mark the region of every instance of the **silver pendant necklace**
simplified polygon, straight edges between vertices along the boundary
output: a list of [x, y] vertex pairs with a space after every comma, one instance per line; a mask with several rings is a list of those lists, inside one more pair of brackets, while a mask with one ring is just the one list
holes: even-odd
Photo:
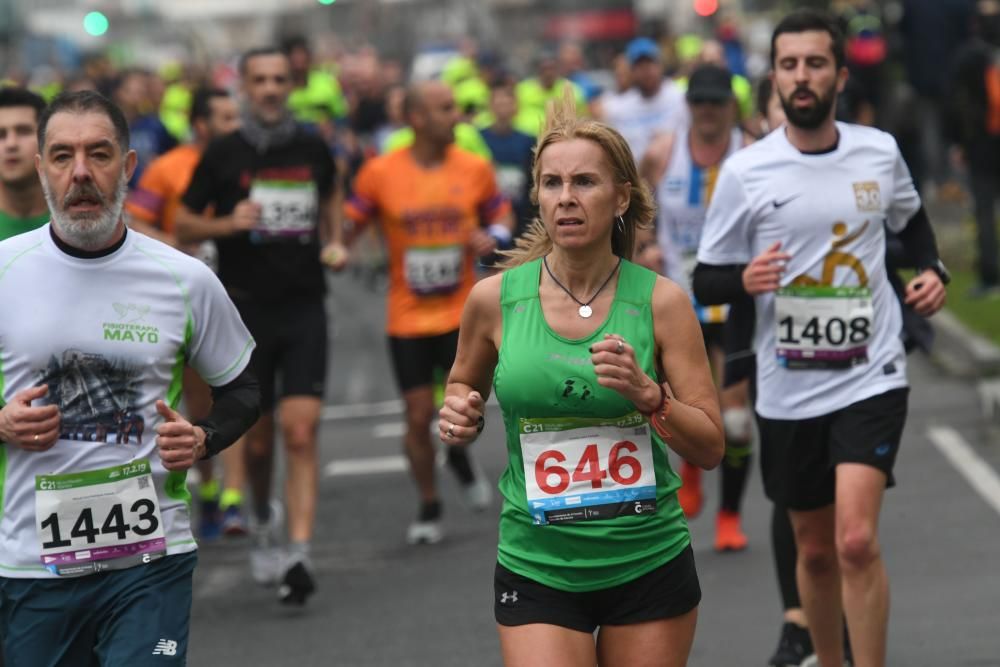
[[612, 271], [607, 278], [588, 301], [583, 302], [576, 298], [571, 291], [567, 288], [555, 277], [547, 263], [547, 258], [543, 256], [543, 264], [549, 276], [555, 283], [558, 286], [577, 303], [579, 304], [578, 313], [581, 318], [588, 319], [593, 315], [593, 310], [590, 305], [609, 283], [621, 265], [622, 260], [619, 256], [618, 261]]

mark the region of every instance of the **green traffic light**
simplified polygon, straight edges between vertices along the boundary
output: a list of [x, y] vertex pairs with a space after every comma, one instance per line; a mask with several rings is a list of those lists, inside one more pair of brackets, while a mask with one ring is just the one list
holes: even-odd
[[317, 0], [320, 4], [328, 6], [334, 4], [335, 0]]
[[87, 14], [84, 18], [83, 25], [85, 32], [93, 36], [100, 36], [106, 33], [109, 27], [109, 20], [102, 12], [94, 11]]

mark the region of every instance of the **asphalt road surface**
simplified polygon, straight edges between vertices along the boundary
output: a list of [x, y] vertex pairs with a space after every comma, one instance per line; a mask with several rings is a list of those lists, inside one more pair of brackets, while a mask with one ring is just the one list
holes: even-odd
[[[383, 297], [357, 277], [336, 277], [330, 299], [331, 357], [326, 408], [321, 433], [322, 480], [314, 553], [320, 590], [305, 609], [292, 612], [277, 605], [275, 590], [256, 587], [249, 576], [245, 542], [231, 541], [203, 545], [196, 575], [189, 664], [197, 666], [381, 666], [476, 667], [502, 664], [491, 608], [498, 508], [476, 515], [463, 506], [454, 479], [442, 468], [446, 537], [438, 546], [408, 547], [404, 541], [405, 528], [415, 513], [415, 493], [401, 457], [402, 418], [382, 333]], [[1000, 444], [982, 421], [973, 384], [944, 376], [925, 359], [911, 358], [911, 414], [897, 467], [898, 487], [888, 493], [882, 516], [881, 537], [892, 586], [889, 664], [898, 667], [1000, 667], [1000, 477]], [[770, 505], [763, 495], [755, 460], [743, 511], [751, 546], [744, 553], [719, 555], [711, 549], [717, 494], [717, 474], [706, 475], [707, 510], [691, 524], [703, 598], [691, 663], [693, 667], [764, 666], [777, 641], [781, 613], [769, 542]], [[494, 483], [505, 466], [502, 425], [495, 405], [491, 408], [483, 436], [474, 446], [474, 456]]]

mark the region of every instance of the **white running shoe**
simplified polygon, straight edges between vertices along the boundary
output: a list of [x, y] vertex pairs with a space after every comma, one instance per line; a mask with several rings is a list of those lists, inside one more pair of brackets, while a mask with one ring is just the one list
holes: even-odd
[[434, 544], [439, 542], [443, 539], [444, 533], [442, 528], [440, 519], [423, 521], [415, 521], [408, 526], [407, 535], [407, 543], [411, 545], [428, 544]]
[[491, 506], [493, 495], [492, 487], [490, 483], [478, 466], [474, 466], [475, 476], [474, 480], [469, 484], [462, 487], [462, 494], [467, 505], [475, 512], [483, 512]]
[[283, 571], [283, 549], [278, 546], [265, 546], [255, 545], [250, 552], [250, 562], [252, 577], [257, 584], [263, 586], [272, 586], [277, 584], [281, 578]]
[[284, 513], [281, 502], [273, 498], [270, 503], [270, 518], [266, 523], [262, 524], [257, 521], [255, 517], [251, 517], [251, 532], [253, 543], [250, 553], [251, 574], [255, 582], [261, 585], [268, 586], [277, 584], [283, 573], [283, 561], [284, 553], [281, 546], [283, 534]]

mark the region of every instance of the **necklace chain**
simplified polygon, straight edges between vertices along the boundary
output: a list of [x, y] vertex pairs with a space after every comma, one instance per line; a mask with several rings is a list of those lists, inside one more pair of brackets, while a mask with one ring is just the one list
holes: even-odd
[[556, 278], [547, 263], [547, 258], [543, 256], [543, 264], [548, 274], [553, 281], [582, 308], [589, 308], [589, 306], [605, 288], [618, 270], [622, 261], [621, 256], [609, 275], [589, 300], [585, 302], [581, 301], [565, 286]]

